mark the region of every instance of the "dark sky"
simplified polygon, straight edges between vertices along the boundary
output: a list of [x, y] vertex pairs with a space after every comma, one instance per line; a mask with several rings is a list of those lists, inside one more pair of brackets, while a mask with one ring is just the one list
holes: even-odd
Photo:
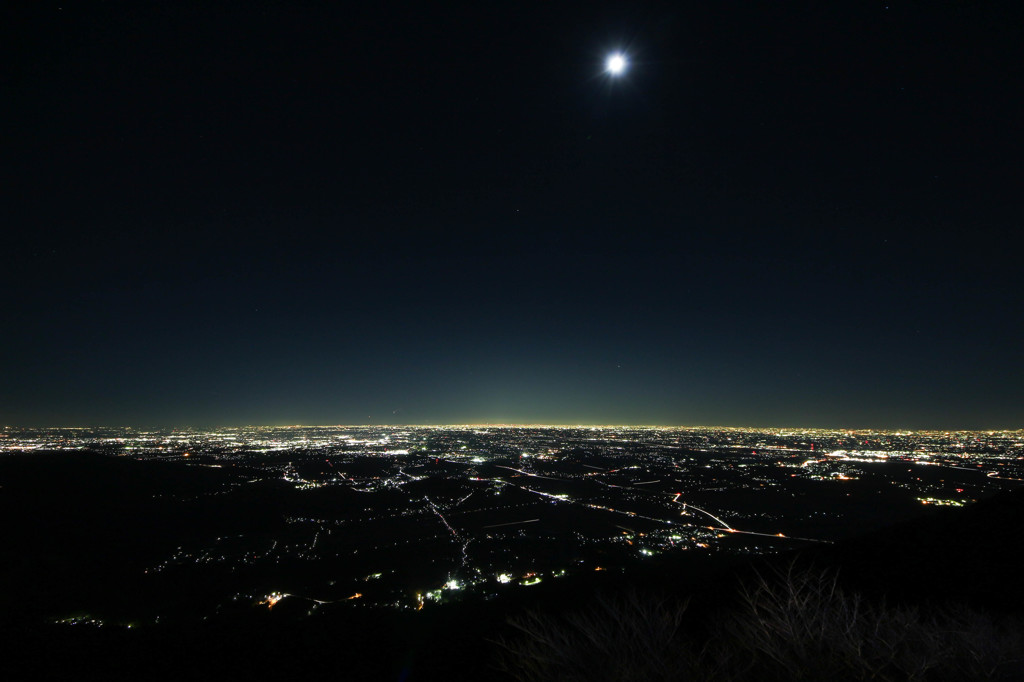
[[[505, 422], [1008, 428], [1024, 428], [1024, 282], [1019, 232], [1024, 222], [1024, 4], [975, 2], [800, 2], [707, 0], [703, 2], [300, 3], [290, 2], [27, 3], [5, 16], [2, 116], [3, 304], [0, 343], [0, 425], [180, 425]], [[614, 80], [604, 73], [604, 59], [617, 49], [629, 56], [629, 71]]]

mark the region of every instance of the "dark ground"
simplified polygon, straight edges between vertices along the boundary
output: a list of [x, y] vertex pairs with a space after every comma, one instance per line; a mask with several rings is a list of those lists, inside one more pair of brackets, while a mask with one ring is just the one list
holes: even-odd
[[[204, 508], [191, 517], [177, 517], [153, 495], [170, 486], [201, 488], [218, 482], [202, 480], [208, 470], [186, 480], [171, 480], [150, 465], [122, 459], [63, 458], [62, 467], [27, 468], [18, 476], [23, 485], [0, 487], [2, 614], [0, 618], [0, 655], [12, 679], [247, 679], [502, 680], [492, 668], [497, 650], [492, 639], [510, 631], [505, 619], [530, 608], [553, 613], [582, 609], [596, 597], [632, 589], [691, 601], [689, 613], [697, 623], [733, 604], [739, 583], [791, 561], [838, 569], [842, 584], [871, 596], [884, 596], [889, 602], [941, 606], [965, 605], [997, 614], [1024, 615], [1024, 565], [1016, 555], [1024, 514], [1024, 489], [1002, 493], [964, 509], [936, 509], [907, 522], [842, 541], [830, 547], [756, 559], [722, 555], [675, 557], [627, 573], [596, 573], [557, 583], [549, 582], [489, 601], [442, 605], [414, 613], [360, 609], [295, 620], [286, 610], [260, 611], [208, 621], [167, 623], [133, 628], [46, 625], [38, 618], [73, 596], [109, 596], [111, 603], [129, 605], [136, 594], [130, 575], [156, 555], [158, 533], [187, 537], [199, 524], [224, 523], [216, 507]], [[83, 481], [97, 466], [106, 474]], [[200, 585], [181, 585], [181, 593], [204, 588]]]

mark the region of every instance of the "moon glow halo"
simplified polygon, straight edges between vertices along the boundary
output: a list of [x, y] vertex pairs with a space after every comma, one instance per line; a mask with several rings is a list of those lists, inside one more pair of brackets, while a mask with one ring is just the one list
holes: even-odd
[[606, 68], [609, 74], [613, 75], [620, 75], [625, 71], [627, 64], [625, 57], [621, 54], [614, 54], [609, 56], [606, 62]]

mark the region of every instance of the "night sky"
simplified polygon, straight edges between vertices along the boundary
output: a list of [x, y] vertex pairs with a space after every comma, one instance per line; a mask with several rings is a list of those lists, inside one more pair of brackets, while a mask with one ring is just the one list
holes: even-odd
[[[1024, 426], [1024, 263], [1019, 247], [1024, 208], [1024, 4], [973, 2], [802, 2], [707, 0], [703, 2], [530, 3], [36, 2], [5, 12], [2, 93], [2, 322], [0, 338], [0, 425], [186, 426], [269, 424], [583, 423], [912, 428], [1020, 428]], [[604, 62], [616, 50], [629, 60], [625, 73], [612, 78]]]

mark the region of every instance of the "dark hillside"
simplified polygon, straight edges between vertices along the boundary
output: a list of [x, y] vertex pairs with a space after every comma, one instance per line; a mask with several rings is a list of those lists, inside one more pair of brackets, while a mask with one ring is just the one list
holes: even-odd
[[[223, 495], [202, 496], [231, 482], [231, 470], [182, 467], [97, 456], [59, 454], [0, 460], [0, 509], [4, 541], [0, 549], [0, 573], [4, 588], [0, 640], [7, 669], [19, 672], [10, 679], [51, 679], [71, 675], [78, 679], [312, 679], [451, 680], [504, 679], [492, 669], [498, 653], [494, 639], [516, 634], [506, 621], [530, 611], [548, 614], [571, 614], [630, 591], [691, 602], [682, 628], [692, 637], [707, 637], [715, 621], [739, 603], [737, 588], [792, 562], [838, 571], [843, 586], [894, 603], [967, 606], [997, 614], [1024, 615], [1024, 563], [1016, 556], [1024, 514], [1024, 490], [1005, 492], [963, 509], [928, 509], [918, 518], [821, 548], [752, 559], [728, 554], [685, 553], [654, 561], [627, 572], [592, 572], [562, 581], [547, 581], [492, 600], [429, 606], [421, 612], [339, 608], [309, 617], [285, 609], [263, 610], [244, 609], [208, 620], [167, 622], [135, 628], [48, 624], [43, 618], [75, 604], [151, 602], [164, 605], [218, 586], [161, 584], [166, 594], [144, 594], [133, 577], [151, 557], [155, 536], [183, 538], [215, 533], [232, 513], [231, 527], [248, 524], [255, 528], [278, 522], [277, 502], [287, 492], [270, 486], [236, 509], [222, 505]], [[196, 495], [184, 506], [179, 498], [184, 494]]]
[[942, 602], [959, 602], [991, 610], [1024, 613], [1024, 507], [1024, 489], [1003, 492], [962, 509], [941, 508], [924, 517], [851, 538], [826, 549], [803, 553], [807, 558], [841, 570], [845, 580], [853, 587], [889, 597]]

